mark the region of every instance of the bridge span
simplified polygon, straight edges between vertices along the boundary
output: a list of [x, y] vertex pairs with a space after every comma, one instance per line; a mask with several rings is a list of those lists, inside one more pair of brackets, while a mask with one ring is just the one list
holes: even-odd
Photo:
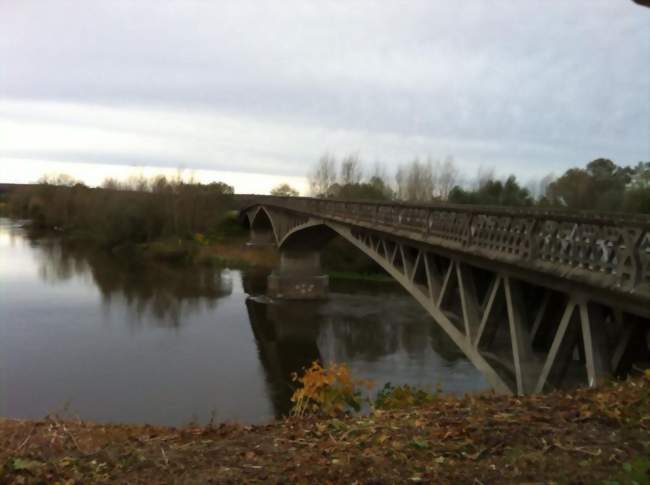
[[320, 269], [320, 251], [332, 237], [342, 237], [375, 261], [410, 293], [473, 363], [497, 392], [532, 393], [576, 383], [593, 386], [603, 379], [628, 372], [635, 363], [650, 361], [650, 217], [641, 215], [580, 213], [557, 210], [498, 208], [440, 204], [422, 205], [366, 202], [325, 199], [237, 195], [242, 220], [250, 227], [252, 244], [276, 244], [280, 251], [280, 267], [269, 276], [268, 291], [275, 298], [321, 298], [327, 295], [328, 278]]

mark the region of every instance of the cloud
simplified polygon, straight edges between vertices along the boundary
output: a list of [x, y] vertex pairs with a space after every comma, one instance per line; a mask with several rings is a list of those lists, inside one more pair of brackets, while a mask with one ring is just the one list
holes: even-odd
[[127, 164], [133, 161], [165, 166], [184, 163], [203, 168], [282, 174], [305, 173], [306, 167], [324, 151], [359, 151], [367, 160], [398, 164], [418, 155], [441, 158], [451, 153], [468, 171], [485, 164], [526, 177], [563, 169], [603, 155], [627, 164], [650, 158], [650, 41], [647, 34], [650, 12], [631, 3], [587, 0], [567, 2], [512, 1], [308, 2], [113, 1], [12, 2], [0, 0], [0, 100], [0, 156]]
[[[316, 156], [335, 147], [334, 153], [341, 156], [367, 146], [363, 154], [368, 161], [382, 160], [399, 161], [405, 153], [452, 153], [462, 146], [470, 160], [476, 157], [499, 157], [502, 149], [501, 143], [478, 139], [432, 138], [425, 136], [354, 130], [332, 130], [316, 126], [303, 126], [281, 122], [267, 122], [241, 116], [223, 116], [208, 112], [179, 112], [160, 109], [134, 109], [62, 102], [28, 102], [0, 101], [0, 152], [6, 157], [133, 165], [153, 165], [172, 168], [181, 167], [290, 175], [305, 174]], [[517, 157], [543, 153], [546, 157], [554, 157], [554, 150], [550, 147], [517, 143], [510, 146], [512, 169], [516, 169]], [[459, 159], [461, 166], [470, 172], [477, 168], [465, 159]]]

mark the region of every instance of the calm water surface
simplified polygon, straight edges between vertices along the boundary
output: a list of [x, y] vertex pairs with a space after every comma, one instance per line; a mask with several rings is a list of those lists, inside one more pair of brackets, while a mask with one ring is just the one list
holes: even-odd
[[53, 239], [29, 240], [17, 223], [0, 218], [0, 417], [39, 418], [49, 413], [65, 411], [88, 420], [107, 422], [135, 422], [177, 425], [191, 421], [230, 420], [259, 423], [287, 413], [292, 390], [289, 376], [314, 360], [347, 362], [355, 375], [375, 380], [380, 388], [385, 382], [413, 384], [431, 388], [439, 383], [444, 391], [456, 393], [487, 388], [487, 383], [412, 299], [398, 288], [376, 289], [335, 286], [328, 302], [264, 303], [266, 274], [258, 271], [191, 269], [129, 265], [101, 253], [66, 248]]

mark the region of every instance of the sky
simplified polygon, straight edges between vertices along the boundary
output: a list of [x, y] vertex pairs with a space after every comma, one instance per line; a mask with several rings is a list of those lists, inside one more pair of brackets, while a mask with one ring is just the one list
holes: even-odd
[[524, 182], [605, 156], [623, 165], [650, 159], [650, 10], [627, 0], [412, 0], [408, 1], [198, 0], [0, 0], [0, 182], [31, 182], [45, 173], [65, 172], [94, 186], [105, 178], [181, 171], [203, 181], [220, 180], [234, 185], [237, 192], [263, 193], [285, 180], [306, 194], [306, 174], [323, 153], [357, 153], [369, 169], [379, 161], [389, 173], [416, 157], [440, 160], [452, 157], [467, 181], [481, 168], [493, 168], [500, 177], [513, 173]]

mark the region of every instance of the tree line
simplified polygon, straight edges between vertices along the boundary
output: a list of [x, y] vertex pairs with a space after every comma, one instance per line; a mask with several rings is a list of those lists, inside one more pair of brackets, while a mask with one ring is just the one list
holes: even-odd
[[192, 238], [198, 233], [204, 234], [214, 230], [223, 222], [232, 206], [233, 187], [223, 183], [200, 184], [193, 180], [186, 181], [179, 176], [169, 178], [162, 175], [150, 178], [133, 177], [125, 181], [107, 179], [100, 188], [91, 188], [67, 175], [43, 177], [37, 184], [21, 187], [11, 193], [8, 203], [10, 214], [15, 217], [31, 219], [35, 228], [52, 228], [82, 235], [108, 247], [114, 247], [124, 243], [144, 243], [167, 238]]
[[[348, 155], [339, 160], [331, 154], [325, 154], [317, 162], [308, 175], [311, 194], [316, 197], [374, 200], [397, 200], [423, 203], [441, 201], [459, 204], [524, 207], [529, 206], [554, 207], [575, 210], [620, 211], [642, 213], [650, 213], [650, 162], [640, 162], [635, 166], [620, 166], [611, 160], [600, 158], [587, 163], [584, 168], [576, 167], [569, 169], [557, 178], [550, 174], [537, 181], [522, 185], [513, 174], [504, 178], [497, 178], [493, 169], [480, 168], [473, 182], [461, 174], [452, 157], [439, 161], [416, 159], [397, 168], [392, 182], [381, 164], [376, 164], [371, 172], [365, 174], [359, 156], [355, 154]], [[283, 191], [278, 191], [278, 195], [296, 195]]]

